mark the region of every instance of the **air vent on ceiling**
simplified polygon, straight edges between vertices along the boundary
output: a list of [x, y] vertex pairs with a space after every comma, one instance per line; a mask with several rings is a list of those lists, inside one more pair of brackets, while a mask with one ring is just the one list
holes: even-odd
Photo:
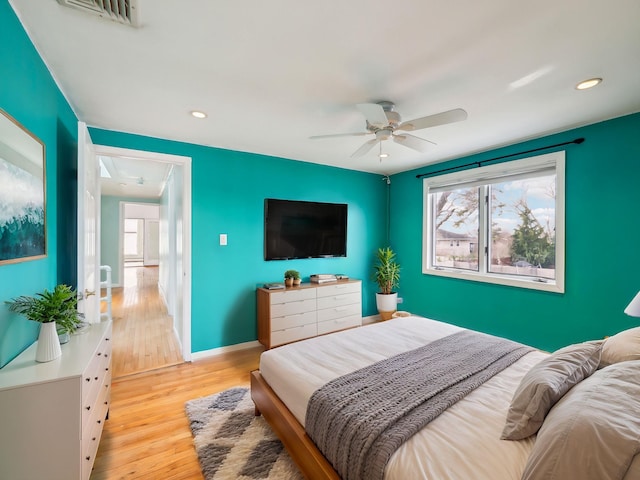
[[56, 0], [62, 5], [92, 13], [117, 22], [133, 26], [138, 26], [138, 13], [137, 9], [138, 5], [138, 0]]

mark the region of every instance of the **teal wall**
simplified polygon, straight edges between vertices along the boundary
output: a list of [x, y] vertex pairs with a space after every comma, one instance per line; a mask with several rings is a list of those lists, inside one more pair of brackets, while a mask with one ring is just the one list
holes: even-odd
[[154, 204], [159, 205], [160, 200], [144, 199], [132, 197], [122, 197], [103, 195], [101, 198], [101, 232], [100, 230], [101, 243], [100, 248], [101, 252], [100, 265], [110, 265], [112, 269], [112, 284], [122, 286], [119, 276], [119, 257], [118, 253], [119, 241], [119, 222], [120, 202], [127, 202], [141, 204]]
[[[640, 207], [640, 144], [638, 137], [640, 130], [640, 113], [550, 136], [392, 176], [391, 203], [391, 243], [403, 268], [400, 292], [405, 302], [402, 308], [417, 314], [508, 337], [548, 350], [579, 341], [599, 338], [639, 324], [640, 320], [624, 315], [623, 310], [640, 288], [640, 257], [639, 253], [640, 223], [637, 218]], [[566, 197], [565, 294], [558, 294], [421, 274], [423, 181], [416, 178], [416, 174], [487, 159], [573, 140], [584, 136], [585, 143], [566, 147]]]
[[66, 268], [67, 263], [61, 266], [58, 257], [58, 234], [67, 231], [68, 222], [74, 222], [75, 212], [70, 212], [71, 205], [60, 205], [58, 199], [60, 188], [65, 188], [65, 177], [59, 176], [58, 161], [72, 170], [77, 141], [77, 119], [57, 87], [14, 13], [7, 0], [0, 0], [0, 63], [2, 73], [0, 77], [0, 108], [13, 117], [43, 142], [46, 148], [46, 208], [47, 258], [0, 266], [0, 366], [4, 365], [35, 340], [38, 332], [38, 325], [8, 313], [3, 302], [19, 295], [32, 295], [45, 288], [53, 288], [58, 281], [58, 268]]
[[[282, 280], [284, 271], [291, 268], [299, 270], [304, 280], [314, 273], [328, 272], [341, 273], [363, 280], [363, 315], [375, 315], [375, 285], [369, 280], [374, 251], [386, 241], [386, 186], [379, 175], [370, 174], [265, 156], [219, 149], [98, 129], [90, 129], [94, 144], [188, 156], [192, 159], [192, 351], [196, 352], [257, 339], [255, 289], [258, 284]], [[289, 260], [268, 262], [263, 260], [263, 200], [268, 197], [349, 204], [347, 258]], [[219, 233], [228, 233], [228, 246], [219, 246]]]

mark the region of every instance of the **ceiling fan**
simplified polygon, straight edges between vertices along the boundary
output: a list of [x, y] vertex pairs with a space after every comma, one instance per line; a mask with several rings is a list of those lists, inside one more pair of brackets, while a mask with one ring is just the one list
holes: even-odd
[[356, 106], [366, 119], [366, 132], [311, 136], [310, 139], [317, 139], [349, 136], [376, 135], [373, 139], [367, 141], [350, 156], [359, 157], [365, 155], [376, 145], [385, 140], [391, 139], [395, 142], [420, 152], [425, 152], [430, 145], [435, 145], [435, 143], [425, 139], [406, 133], [397, 133], [417, 130], [461, 121], [467, 119], [467, 112], [459, 108], [419, 118], [401, 123], [401, 117], [394, 109], [395, 105], [389, 101], [382, 101], [375, 103], [356, 104]]

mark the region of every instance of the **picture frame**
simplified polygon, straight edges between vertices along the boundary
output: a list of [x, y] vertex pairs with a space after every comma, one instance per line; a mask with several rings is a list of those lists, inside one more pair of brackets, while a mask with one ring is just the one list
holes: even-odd
[[46, 203], [46, 166], [45, 145], [34, 135], [4, 110], [0, 109], [0, 265], [15, 263], [45, 258], [47, 254]]

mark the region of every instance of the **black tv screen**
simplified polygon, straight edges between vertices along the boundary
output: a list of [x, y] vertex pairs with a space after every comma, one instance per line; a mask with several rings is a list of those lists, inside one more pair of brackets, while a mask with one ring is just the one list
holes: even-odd
[[347, 228], [347, 204], [341, 204], [271, 199], [265, 199], [264, 255], [266, 260], [277, 260], [328, 257], [346, 257]]

